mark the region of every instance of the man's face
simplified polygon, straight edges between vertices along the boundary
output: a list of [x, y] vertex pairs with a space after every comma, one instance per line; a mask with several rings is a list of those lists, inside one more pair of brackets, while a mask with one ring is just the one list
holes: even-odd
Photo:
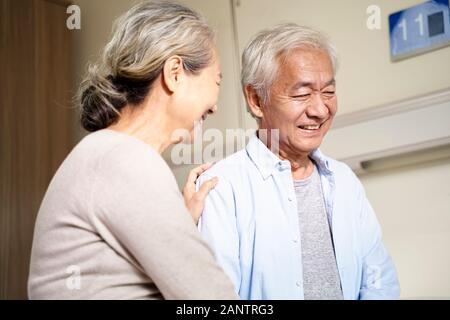
[[332, 120], [337, 110], [337, 102], [333, 69], [331, 61], [325, 52], [317, 49], [307, 48], [299, 48], [279, 57], [279, 71], [270, 90], [268, 104], [262, 107], [261, 129], [279, 129], [280, 140], [279, 145], [281, 152], [291, 155], [303, 155], [310, 152], [319, 147], [325, 135], [331, 126]]

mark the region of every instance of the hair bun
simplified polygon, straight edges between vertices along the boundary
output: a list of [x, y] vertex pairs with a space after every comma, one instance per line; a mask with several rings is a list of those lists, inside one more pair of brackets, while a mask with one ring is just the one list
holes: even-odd
[[86, 130], [92, 132], [106, 128], [116, 121], [119, 115], [119, 111], [127, 102], [126, 95], [117, 88], [112, 82], [112, 77], [103, 77], [99, 76], [98, 71], [95, 67], [90, 70], [90, 76], [83, 82], [82, 86], [81, 101], [81, 124]]

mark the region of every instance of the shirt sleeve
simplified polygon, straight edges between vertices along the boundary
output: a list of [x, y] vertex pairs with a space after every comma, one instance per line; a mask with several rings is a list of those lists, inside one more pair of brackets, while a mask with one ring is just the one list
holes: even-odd
[[362, 185], [360, 183], [360, 190], [361, 212], [360, 221], [362, 266], [362, 278], [359, 296], [359, 299], [364, 300], [387, 299], [398, 299], [400, 295], [400, 288], [397, 275], [394, 264], [388, 252], [382, 242], [382, 235], [380, 226], [373, 209], [366, 196]]
[[[239, 254], [239, 239], [233, 190], [231, 184], [223, 177], [219, 175], [219, 181], [215, 188], [210, 192], [206, 200], [203, 213], [199, 223], [199, 229], [203, 237], [214, 251], [217, 261], [231, 280], [234, 286], [236, 293], [239, 293], [241, 285], [241, 274]], [[207, 180], [213, 177], [206, 173], [199, 177], [197, 184], [197, 189]]]
[[202, 238], [185, 206], [174, 178], [168, 167], [159, 155], [150, 148], [128, 148], [113, 151], [100, 162], [95, 175], [97, 179], [93, 181], [92, 204], [91, 214], [99, 230], [112, 247], [148, 276], [155, 284], [166, 299], [236, 299], [232, 284], [215, 261], [212, 251]]

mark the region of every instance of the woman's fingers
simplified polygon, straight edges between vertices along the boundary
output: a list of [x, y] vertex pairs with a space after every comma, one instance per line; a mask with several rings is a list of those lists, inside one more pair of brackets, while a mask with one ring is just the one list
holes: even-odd
[[217, 185], [218, 181], [218, 176], [208, 180], [203, 183], [198, 192], [195, 193], [189, 202], [187, 206], [196, 224], [197, 224], [200, 217], [203, 211], [206, 198], [211, 190]]
[[[219, 180], [218, 177], [214, 177], [214, 178], [208, 180], [203, 183], [199, 190], [196, 194], [196, 201], [200, 202], [203, 204], [210, 191], [216, 186]], [[202, 205], [202, 209], [203, 211], [203, 207]]]
[[196, 182], [199, 176], [204, 172], [209, 169], [212, 165], [211, 163], [206, 163], [193, 169], [189, 172], [187, 180], [182, 192], [186, 206], [189, 210], [196, 224], [197, 223], [202, 213], [204, 207], [204, 203], [206, 198], [211, 190], [217, 185], [218, 181], [217, 177], [210, 179], [204, 182], [196, 193]]
[[190, 171], [187, 179], [186, 184], [195, 184], [196, 181], [199, 176], [205, 171], [209, 169], [212, 165], [211, 163], [204, 163], [206, 164], [202, 164], [202, 165], [195, 168]]
[[196, 187], [195, 183], [199, 176], [204, 172], [209, 169], [212, 165], [211, 163], [206, 163], [195, 168], [190, 171], [187, 178], [186, 183], [183, 189], [183, 195], [188, 196], [186, 197], [191, 198], [195, 192]]

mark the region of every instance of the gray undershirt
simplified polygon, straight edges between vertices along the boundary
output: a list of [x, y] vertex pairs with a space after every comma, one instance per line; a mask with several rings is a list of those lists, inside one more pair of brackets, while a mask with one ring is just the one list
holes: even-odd
[[317, 300], [321, 299], [334, 300], [338, 300], [343, 299], [341, 286], [330, 229], [325, 208], [323, 195], [319, 173], [315, 164], [313, 172], [308, 178], [301, 180], [294, 180], [294, 186], [297, 199], [302, 252], [304, 287], [304, 298], [307, 300]]

